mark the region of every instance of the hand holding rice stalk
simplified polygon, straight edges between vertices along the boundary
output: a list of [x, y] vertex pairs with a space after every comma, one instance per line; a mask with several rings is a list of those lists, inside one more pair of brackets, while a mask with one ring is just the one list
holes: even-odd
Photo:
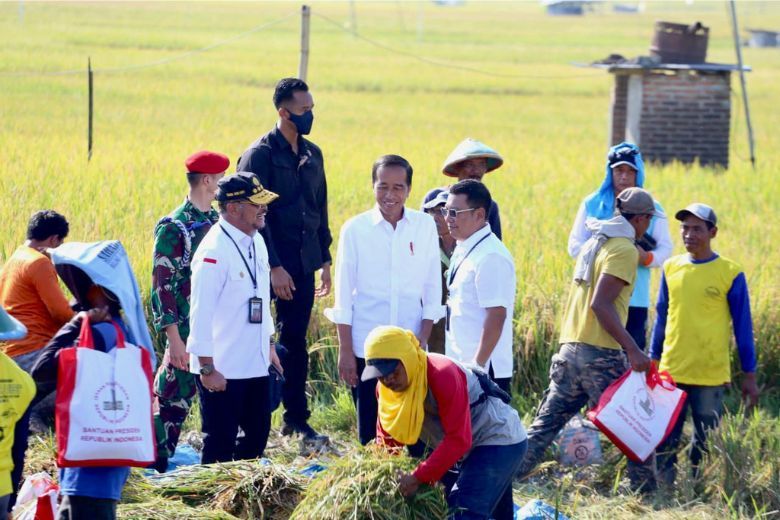
[[292, 513], [291, 520], [326, 519], [373, 519], [377, 520], [426, 519], [444, 519], [447, 514], [447, 507], [443, 491], [440, 487], [421, 484], [416, 494], [409, 498], [404, 498], [399, 490], [398, 472], [409, 473], [417, 463], [405, 455], [393, 455], [374, 444], [356, 452], [353, 456], [342, 458], [313, 480], [306, 491], [303, 499]]

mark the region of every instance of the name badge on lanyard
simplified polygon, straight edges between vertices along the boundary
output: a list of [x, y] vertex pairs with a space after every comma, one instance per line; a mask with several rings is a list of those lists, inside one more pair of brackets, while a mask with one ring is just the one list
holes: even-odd
[[262, 298], [257, 297], [253, 297], [249, 299], [249, 323], [255, 323], [262, 324], [263, 320], [263, 303]]
[[[252, 248], [249, 254], [251, 260], [253, 260], [254, 269], [251, 269], [249, 264], [238, 245], [223, 226], [220, 224], [221, 229], [234, 245], [246, 268], [250, 277], [254, 290], [255, 295], [257, 295], [257, 268], [256, 253], [253, 257], [252, 252], [255, 248], [254, 239], [252, 241]], [[262, 298], [255, 296], [248, 299], [248, 322], [252, 324], [262, 324], [263, 320], [263, 303]]]

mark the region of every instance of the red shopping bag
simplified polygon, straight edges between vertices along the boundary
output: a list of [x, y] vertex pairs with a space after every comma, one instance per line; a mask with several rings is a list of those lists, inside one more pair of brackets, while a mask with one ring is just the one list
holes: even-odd
[[668, 372], [659, 372], [654, 362], [647, 374], [630, 370], [613, 383], [603, 392], [595, 409], [588, 412], [587, 417], [631, 460], [637, 462], [644, 462], [670, 433], [683, 407], [687, 394], [677, 387]]
[[153, 396], [152, 387], [153, 381], [150, 356], [147, 350], [126, 342], [119, 326], [114, 323], [117, 333], [117, 346], [108, 353], [94, 350], [94, 341], [89, 320], [84, 318], [77, 346], [61, 350], [59, 357], [55, 420], [58, 450], [57, 464], [61, 467], [128, 466], [144, 467], [154, 462], [156, 454], [152, 409]]

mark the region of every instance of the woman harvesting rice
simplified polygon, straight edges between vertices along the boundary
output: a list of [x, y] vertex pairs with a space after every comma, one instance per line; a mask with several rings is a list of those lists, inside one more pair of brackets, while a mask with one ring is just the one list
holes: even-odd
[[478, 369], [468, 368], [444, 356], [423, 351], [412, 332], [397, 327], [384, 326], [373, 329], [366, 341], [366, 367], [361, 377], [364, 381], [378, 377], [381, 384], [377, 385], [378, 403], [377, 440], [387, 446], [411, 445], [421, 440], [434, 450], [413, 472], [399, 476], [400, 492], [407, 497], [415, 494], [420, 484], [442, 481], [446, 489], [451, 519], [494, 518], [498, 520], [513, 518], [511, 481], [522, 462], [526, 449], [526, 434], [517, 413], [508, 403], [509, 397], [492, 382], [486, 374]]

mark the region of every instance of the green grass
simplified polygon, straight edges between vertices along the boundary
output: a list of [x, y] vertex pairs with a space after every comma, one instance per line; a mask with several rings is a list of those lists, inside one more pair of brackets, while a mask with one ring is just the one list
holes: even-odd
[[[406, 2], [356, 3], [358, 33], [398, 51], [491, 73], [485, 74], [428, 64], [372, 45], [348, 33], [349, 3], [324, 2], [313, 5], [309, 80], [317, 107], [312, 139], [323, 148], [328, 176], [331, 224], [335, 238], [345, 219], [371, 206], [370, 165], [383, 153], [401, 153], [416, 167], [410, 205], [415, 207], [428, 189], [445, 183], [439, 167], [452, 148], [467, 135], [483, 140], [504, 154], [505, 166], [485, 179], [501, 207], [505, 240], [515, 259], [518, 279], [515, 325], [517, 406], [527, 418], [547, 382], [548, 359], [557, 346], [559, 315], [573, 264], [564, 248], [579, 200], [601, 183], [612, 77], [603, 71], [572, 67], [572, 62], [589, 62], [616, 51], [628, 57], [647, 53], [655, 19], [688, 22], [700, 20], [711, 28], [708, 61], [735, 62], [725, 2], [647, 2], [647, 12], [636, 16], [612, 14], [607, 3], [583, 18], [547, 17], [539, 3], [473, 2], [450, 8]], [[299, 35], [296, 3], [115, 3], [24, 3], [24, 20], [19, 19], [19, 2], [0, 3], [0, 148], [3, 152], [0, 188], [6, 202], [0, 208], [0, 264], [22, 243], [27, 216], [39, 208], [54, 208], [70, 217], [72, 240], [122, 239], [145, 296], [149, 296], [153, 223], [177, 205], [185, 194], [184, 157], [204, 147], [237, 157], [248, 144], [275, 124], [270, 92], [277, 79], [297, 72]], [[732, 77], [731, 167], [722, 171], [678, 164], [648, 166], [646, 186], [670, 212], [694, 200], [708, 202], [717, 210], [722, 223], [716, 249], [744, 265], [750, 287], [760, 365], [762, 421], [772, 428], [780, 409], [780, 250], [776, 245], [780, 163], [779, 54], [776, 49], [745, 49], [742, 54], [753, 70], [747, 77], [756, 139], [757, 169], [750, 167], [737, 79]], [[348, 428], [348, 396], [335, 380], [335, 330], [320, 313], [332, 300], [318, 301], [309, 333], [314, 344], [311, 390], [323, 427], [331, 421]], [[91, 162], [86, 159], [86, 75], [9, 75], [30, 71], [85, 70], [88, 56], [95, 68], [95, 148]], [[780, 27], [780, 5], [770, 2], [739, 2], [742, 27]], [[166, 59], [219, 42], [287, 15], [293, 16], [268, 29], [161, 66], [115, 72], [105, 71]], [[592, 505], [596, 512], [618, 506], [603, 497]], [[422, 9], [424, 33], [417, 38], [418, 9]], [[677, 253], [682, 251], [674, 222], [670, 223]], [[732, 411], [737, 409], [736, 393], [731, 392]], [[643, 515], [627, 505], [626, 514]]]

